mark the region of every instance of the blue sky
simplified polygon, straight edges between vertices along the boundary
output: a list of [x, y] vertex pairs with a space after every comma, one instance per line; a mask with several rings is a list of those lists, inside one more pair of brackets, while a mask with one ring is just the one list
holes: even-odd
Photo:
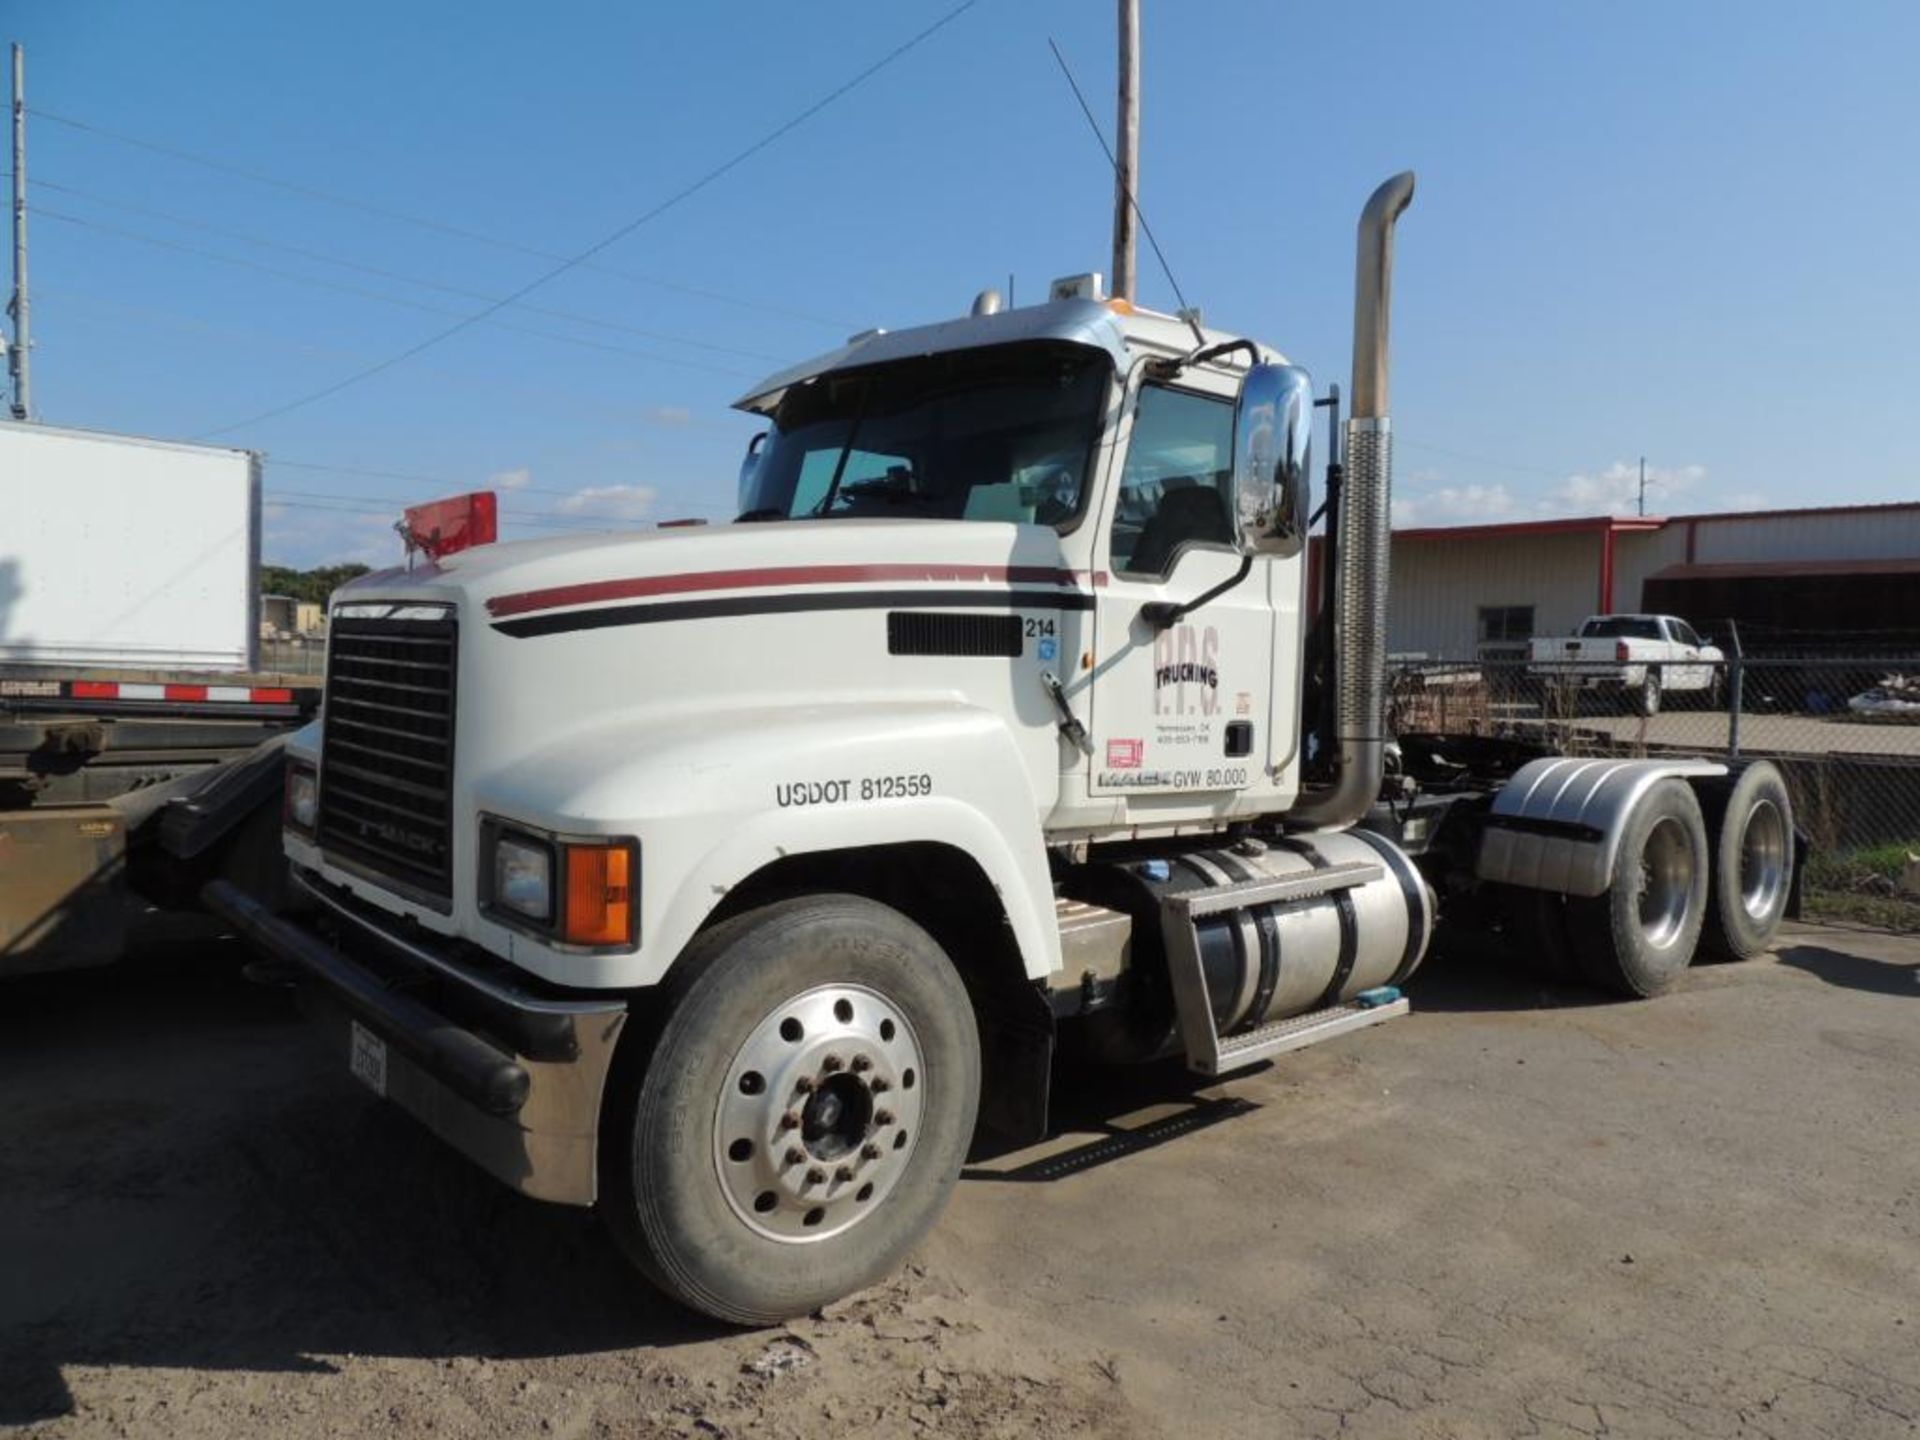
[[[1913, 498], [1920, 436], [1907, 417], [1920, 377], [1920, 289], [1915, 274], [1918, 6], [1897, 3], [1305, 4], [1145, 1], [1143, 202], [1186, 291], [1213, 323], [1276, 342], [1324, 381], [1346, 378], [1354, 217], [1373, 184], [1399, 167], [1420, 172], [1420, 193], [1401, 230], [1394, 392], [1402, 522], [1431, 524], [1630, 507], [1635, 459], [1647, 455], [1658, 511]], [[208, 433], [323, 388], [472, 314], [611, 232], [754, 142], [952, 8], [956, 0], [705, 5], [173, 1], [166, 5], [7, 2], [0, 35], [28, 45], [32, 159], [36, 407], [46, 421], [174, 437]], [[757, 376], [872, 324], [903, 325], [961, 312], [977, 289], [1015, 277], [1018, 299], [1035, 299], [1052, 276], [1106, 266], [1112, 181], [1045, 43], [1056, 37], [1110, 127], [1114, 7], [1102, 0], [983, 0], [932, 38], [696, 196], [498, 316], [333, 397], [221, 437], [268, 452], [270, 560], [394, 559], [391, 516], [407, 500], [495, 482], [513, 533], [728, 512], [740, 449], [755, 426], [726, 407]], [[1172, 309], [1167, 282], [1143, 254], [1142, 300]], [[227, 171], [113, 140], [104, 131], [220, 163]]]

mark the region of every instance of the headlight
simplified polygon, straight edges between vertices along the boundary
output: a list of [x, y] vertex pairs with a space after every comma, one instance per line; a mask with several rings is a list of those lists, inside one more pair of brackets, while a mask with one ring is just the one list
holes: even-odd
[[481, 817], [481, 904], [500, 922], [564, 948], [591, 950], [626, 950], [637, 944], [639, 858], [637, 841], [631, 837], [589, 837], [549, 833], [490, 816]]
[[493, 880], [491, 896], [494, 904], [532, 920], [545, 921], [552, 915], [552, 857], [550, 849], [542, 843], [511, 835], [501, 835], [495, 842], [493, 856]]
[[318, 777], [311, 768], [289, 764], [287, 771], [284, 812], [284, 820], [289, 827], [309, 835], [314, 832], [317, 820]]

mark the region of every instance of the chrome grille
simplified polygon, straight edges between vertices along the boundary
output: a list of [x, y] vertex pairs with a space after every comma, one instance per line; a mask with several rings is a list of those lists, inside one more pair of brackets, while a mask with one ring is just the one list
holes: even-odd
[[[443, 901], [451, 896], [451, 795], [454, 753], [456, 624], [450, 615], [443, 618], [397, 618], [365, 612], [379, 607], [354, 606], [358, 614], [336, 614], [330, 625], [324, 720], [318, 837], [329, 858], [375, 873], [404, 891]], [[408, 606], [403, 613], [416, 617], [424, 607]]]

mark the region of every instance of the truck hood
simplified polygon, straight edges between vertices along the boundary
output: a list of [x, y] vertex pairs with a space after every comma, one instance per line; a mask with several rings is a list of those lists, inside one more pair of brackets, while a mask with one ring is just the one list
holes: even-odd
[[740, 596], [885, 586], [912, 591], [924, 585], [1085, 587], [1091, 576], [1070, 569], [1059, 534], [1049, 527], [1008, 523], [915, 519], [848, 520], [740, 524], [526, 541], [473, 548], [434, 563], [370, 573], [335, 592], [335, 604], [383, 600], [453, 600], [470, 618], [484, 617], [505, 633], [532, 633], [597, 623], [590, 615], [617, 607]]

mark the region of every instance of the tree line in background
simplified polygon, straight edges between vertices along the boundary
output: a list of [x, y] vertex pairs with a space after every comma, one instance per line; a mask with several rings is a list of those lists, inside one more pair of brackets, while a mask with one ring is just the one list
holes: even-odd
[[369, 572], [370, 566], [356, 563], [345, 563], [304, 570], [265, 564], [261, 568], [261, 594], [289, 596], [297, 600], [326, 603], [334, 589]]

